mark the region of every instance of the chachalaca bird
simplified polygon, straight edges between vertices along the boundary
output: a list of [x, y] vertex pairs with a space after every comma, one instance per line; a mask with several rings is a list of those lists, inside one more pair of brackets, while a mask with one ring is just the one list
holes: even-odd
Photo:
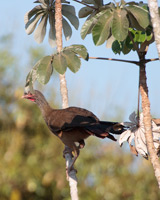
[[[35, 90], [33, 94], [29, 92], [30, 93], [25, 93], [23, 97], [22, 98], [28, 99], [36, 103], [40, 109], [42, 113], [42, 115], [47, 125], [51, 131], [53, 133], [62, 140], [63, 143], [71, 149], [74, 153], [74, 157], [73, 162], [69, 170], [72, 168], [76, 160], [79, 155], [79, 149], [83, 148], [85, 145], [84, 139], [88, 138], [89, 136], [93, 135], [100, 138], [104, 138], [106, 137], [112, 140], [116, 141], [116, 140], [113, 135], [109, 134], [111, 133], [116, 134], [121, 134], [124, 130], [124, 126], [116, 122], [102, 121], [101, 121], [91, 112], [85, 109], [77, 107], [69, 107], [65, 109], [54, 109], [50, 107], [50, 106], [43, 95], [40, 91]], [[76, 142], [79, 143], [79, 146], [76, 145]]]

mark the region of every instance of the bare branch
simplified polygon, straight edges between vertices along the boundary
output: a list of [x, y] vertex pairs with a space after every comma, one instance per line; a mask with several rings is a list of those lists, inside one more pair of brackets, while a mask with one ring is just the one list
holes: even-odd
[[[72, 152], [70, 148], [69, 147], [65, 147], [64, 154], [64, 156], [66, 160], [67, 178], [68, 182], [69, 180], [71, 199], [74, 200], [78, 200], [78, 197], [77, 184], [76, 172], [73, 168], [68, 174], [68, 169], [72, 164]], [[59, 53], [62, 49], [62, 12], [62, 7], [61, 0], [56, 0], [55, 5], [55, 21], [56, 37], [57, 49]], [[68, 94], [66, 81], [65, 77], [65, 73], [64, 75], [60, 75], [60, 82], [62, 101], [62, 107], [64, 108], [68, 107]]]
[[153, 142], [152, 130], [151, 121], [150, 108], [150, 104], [148, 96], [148, 89], [146, 81], [146, 71], [145, 66], [146, 65], [142, 64], [140, 66], [140, 88], [142, 99], [142, 108], [144, 117], [143, 121], [144, 120], [145, 133], [147, 145], [148, 150], [150, 155], [151, 161], [152, 164], [154, 169], [155, 175], [155, 176], [157, 179], [159, 187], [160, 189], [160, 164], [159, 159], [155, 151], [154, 145]]
[[134, 64], [139, 65], [139, 62], [137, 61], [132, 61], [120, 59], [109, 58], [99, 57], [89, 57], [89, 59], [96, 59], [103, 60], [116, 61], [123, 62], [130, 63]]
[[159, 56], [159, 60], [160, 58], [160, 20], [158, 8], [158, 4], [157, 0], [148, 0], [148, 4], [151, 18], [151, 20], [153, 28], [155, 40]]
[[[89, 59], [94, 59], [103, 60], [116, 61], [129, 63], [138, 65], [139, 67], [140, 63], [141, 62], [137, 61], [126, 60], [120, 59], [108, 58], [100, 57], [89, 57]], [[145, 63], [147, 63], [153, 61], [157, 61], [160, 59], [158, 58], [153, 58], [151, 59], [146, 59], [142, 62]]]

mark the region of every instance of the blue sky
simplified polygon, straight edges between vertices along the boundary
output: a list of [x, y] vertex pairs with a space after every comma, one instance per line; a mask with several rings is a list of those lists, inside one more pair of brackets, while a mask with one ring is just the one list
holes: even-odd
[[[123, 114], [123, 120], [127, 120], [130, 113], [136, 110], [137, 104], [138, 82], [138, 66], [125, 63], [99, 60], [90, 60], [87, 62], [82, 60], [82, 65], [79, 71], [75, 74], [69, 71], [66, 74], [69, 93], [69, 102], [70, 106], [78, 106], [83, 107], [92, 111], [99, 117], [108, 120], [112, 118], [116, 119], [120, 110]], [[35, 6], [32, 0], [26, 0], [22, 1], [18, 0], [12, 1], [2, 1], [0, 9], [1, 17], [0, 23], [1, 27], [0, 36], [9, 33], [13, 33], [15, 36], [14, 48], [15, 54], [18, 54], [23, 64], [27, 58], [27, 49], [31, 46], [40, 46], [34, 40], [33, 35], [28, 36], [25, 32], [24, 25], [24, 14]], [[111, 50], [106, 48], [104, 44], [98, 47], [94, 46], [91, 35], [87, 36], [85, 40], [81, 40], [80, 35], [80, 30], [84, 20], [80, 20], [80, 26], [78, 31], [73, 31], [73, 36], [68, 42], [64, 41], [63, 46], [68, 46], [72, 44], [84, 44], [88, 50], [90, 56], [95, 56], [113, 58], [132, 60], [138, 60], [137, 55], [133, 52], [125, 56], [123, 54], [119, 55], [115, 55]], [[160, 117], [160, 63], [158, 61], [147, 64], [147, 79], [149, 90], [149, 95], [151, 103], [151, 114], [158, 118]], [[152, 44], [147, 54], [147, 58], [154, 58], [158, 56], [155, 44]], [[60, 102], [59, 82], [53, 80], [48, 84], [53, 84], [57, 89], [57, 95]], [[53, 51], [47, 43], [47, 37], [42, 45], [46, 48], [48, 53], [52, 54]], [[77, 12], [80, 5], [76, 3], [73, 3], [76, 7]], [[25, 85], [25, 78], [27, 74], [24, 74], [24, 81], [21, 85]], [[47, 85], [45, 87], [47, 91]]]

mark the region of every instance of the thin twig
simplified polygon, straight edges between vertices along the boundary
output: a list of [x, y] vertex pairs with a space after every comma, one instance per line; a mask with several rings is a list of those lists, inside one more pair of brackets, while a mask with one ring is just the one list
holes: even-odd
[[98, 57], [89, 57], [89, 59], [94, 59], [105, 60], [114, 61], [125, 62], [134, 64], [138, 65], [140, 63], [138, 61], [134, 61], [119, 59], [110, 58]]
[[91, 6], [83, 2], [76, 0], [72, 0], [74, 1], [81, 4], [86, 5], [84, 6], [97, 10], [99, 9], [93, 6]]
[[146, 59], [145, 62], [146, 63], [153, 61], [158, 61], [160, 59], [158, 58], [154, 58], [150, 59]]
[[[110, 58], [98, 57], [89, 57], [89, 59], [96, 59], [103, 60], [116, 61], [129, 63], [138, 65], [139, 67], [140, 62], [138, 61], [127, 60], [119, 59]], [[153, 61], [157, 61], [160, 59], [158, 58], [154, 58], [150, 59], [146, 59], [142, 62], [147, 63]]]

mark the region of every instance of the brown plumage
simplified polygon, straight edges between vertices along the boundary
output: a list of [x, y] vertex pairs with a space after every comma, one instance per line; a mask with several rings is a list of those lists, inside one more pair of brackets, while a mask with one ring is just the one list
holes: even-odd
[[[117, 134], [121, 134], [124, 130], [122, 125], [116, 122], [111, 122], [101, 121], [91, 112], [85, 109], [84, 109], [77, 107], [71, 107], [64, 109], [55, 109], [51, 108], [42, 93], [36, 90], [35, 89], [34, 94], [29, 93], [24, 95], [23, 98], [29, 99], [37, 104], [41, 111], [44, 119], [46, 123], [51, 131], [53, 133], [58, 137], [60, 138], [63, 143], [67, 146], [71, 148], [72, 152], [73, 150], [75, 155], [74, 157], [72, 167], [79, 154], [79, 149], [83, 148], [85, 145], [84, 140], [90, 136], [91, 135], [93, 135], [97, 137], [102, 138], [108, 137], [108, 138], [113, 140], [116, 141], [116, 139], [109, 133]], [[78, 142], [80, 146], [76, 146], [75, 142]]]

